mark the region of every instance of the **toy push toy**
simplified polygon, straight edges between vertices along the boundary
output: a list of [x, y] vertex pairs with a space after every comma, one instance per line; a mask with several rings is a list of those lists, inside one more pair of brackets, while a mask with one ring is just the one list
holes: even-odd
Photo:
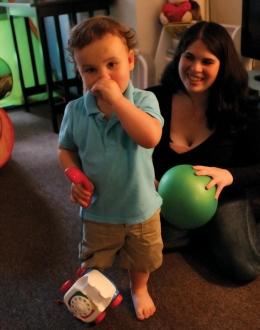
[[117, 307], [122, 302], [123, 298], [114, 284], [101, 272], [95, 269], [87, 270], [80, 268], [77, 273], [80, 277], [73, 283], [72, 279], [67, 281], [61, 286], [60, 291], [65, 294], [63, 300], [68, 309], [75, 317], [84, 322], [98, 324], [106, 317], [106, 309], [109, 307]]

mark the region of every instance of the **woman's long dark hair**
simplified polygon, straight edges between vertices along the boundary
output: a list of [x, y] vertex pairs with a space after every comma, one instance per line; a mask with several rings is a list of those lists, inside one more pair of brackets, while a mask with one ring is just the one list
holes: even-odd
[[209, 102], [206, 114], [208, 122], [208, 126], [211, 128], [218, 126], [220, 124], [228, 123], [235, 126], [240, 121], [244, 111], [244, 103], [248, 90], [248, 75], [237, 53], [233, 42], [227, 30], [222, 26], [213, 22], [200, 21], [191, 26], [184, 34], [181, 39], [176, 50], [174, 58], [166, 68], [162, 76], [161, 83], [173, 94], [179, 91], [187, 92], [180, 78], [178, 70], [179, 62], [181, 56], [192, 43], [200, 39], [212, 54], [218, 58], [220, 62], [220, 68], [216, 79], [209, 91]]

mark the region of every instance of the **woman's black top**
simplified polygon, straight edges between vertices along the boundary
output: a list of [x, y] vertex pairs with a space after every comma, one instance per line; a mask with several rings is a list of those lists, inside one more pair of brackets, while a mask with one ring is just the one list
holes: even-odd
[[232, 174], [234, 179], [233, 183], [229, 189], [234, 190], [247, 188], [256, 185], [260, 185], [260, 117], [257, 111], [252, 111], [252, 114], [249, 114], [246, 126], [235, 134], [231, 134], [230, 130], [220, 126], [216, 128], [215, 132], [199, 145], [193, 149], [183, 153], [177, 153], [169, 147], [171, 112], [172, 96], [163, 86], [159, 85], [148, 88], [156, 95], [159, 103], [162, 115], [165, 121], [161, 140], [154, 150], [153, 158], [156, 178], [158, 181], [166, 171], [175, 165], [184, 164], [212, 166], [228, 169]]

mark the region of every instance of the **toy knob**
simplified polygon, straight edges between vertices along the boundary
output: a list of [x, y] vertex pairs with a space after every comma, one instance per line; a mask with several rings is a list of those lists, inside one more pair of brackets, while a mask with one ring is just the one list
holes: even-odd
[[87, 176], [79, 169], [76, 167], [68, 167], [70, 168], [66, 168], [64, 172], [67, 177], [69, 178], [69, 180], [75, 184], [82, 184], [89, 192], [93, 192], [94, 190], [94, 186]]
[[73, 281], [72, 280], [68, 280], [64, 283], [63, 283], [59, 289], [60, 292], [64, 294], [65, 293], [70, 289], [73, 284]]

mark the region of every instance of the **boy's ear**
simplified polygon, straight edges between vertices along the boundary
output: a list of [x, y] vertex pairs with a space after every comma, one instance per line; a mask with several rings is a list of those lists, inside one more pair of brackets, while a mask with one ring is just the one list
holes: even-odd
[[134, 69], [135, 59], [135, 54], [134, 50], [131, 49], [129, 52], [128, 57], [130, 71], [132, 71]]

